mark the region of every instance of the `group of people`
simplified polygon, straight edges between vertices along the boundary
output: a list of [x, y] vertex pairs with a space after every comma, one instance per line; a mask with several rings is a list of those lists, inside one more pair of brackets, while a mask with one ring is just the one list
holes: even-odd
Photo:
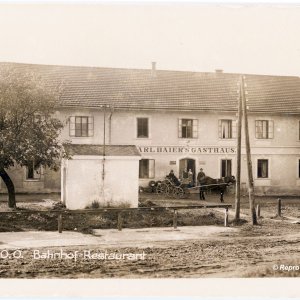
[[[193, 173], [191, 169], [188, 170], [190, 171], [185, 170], [183, 171], [182, 178], [182, 184], [184, 184], [189, 187], [193, 187], [194, 185]], [[203, 168], [200, 168], [200, 170], [198, 174], [197, 175], [197, 185], [199, 185], [199, 196], [200, 200], [205, 200], [204, 192], [202, 188], [201, 190], [201, 183], [205, 177], [206, 176], [204, 172], [203, 173]], [[174, 173], [174, 172], [172, 169], [167, 177], [177, 186], [179, 186], [181, 183]]]
[[192, 187], [193, 185], [193, 174], [191, 170], [190, 168], [189, 171], [184, 170], [182, 175], [182, 179], [181, 183], [174, 173], [174, 172], [172, 169], [167, 177], [177, 186], [179, 186], [181, 184], [185, 185], [189, 187]]

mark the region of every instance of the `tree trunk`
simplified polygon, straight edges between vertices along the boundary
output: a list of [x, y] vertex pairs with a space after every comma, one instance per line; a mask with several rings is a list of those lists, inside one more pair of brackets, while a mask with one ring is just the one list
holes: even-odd
[[3, 180], [7, 188], [8, 192], [8, 206], [11, 208], [16, 208], [15, 191], [14, 185], [12, 181], [7, 173], [4, 168], [0, 168], [0, 176]]

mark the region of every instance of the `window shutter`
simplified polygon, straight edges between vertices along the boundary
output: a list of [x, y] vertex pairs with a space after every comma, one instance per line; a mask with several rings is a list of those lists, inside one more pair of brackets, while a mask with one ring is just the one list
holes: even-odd
[[178, 137], [181, 138], [182, 138], [182, 119], [177, 120], [179, 121], [178, 124]]
[[219, 138], [222, 138], [222, 120], [218, 120], [218, 126]]
[[93, 136], [94, 134], [94, 118], [92, 117], [88, 117], [88, 136]]
[[226, 176], [232, 176], [232, 160], [227, 160], [227, 172]]
[[193, 132], [192, 137], [194, 138], [198, 138], [198, 119], [193, 119]]
[[274, 135], [274, 122], [273, 120], [269, 120], [268, 123], [269, 123], [268, 126], [268, 138], [273, 139]]
[[75, 135], [75, 116], [71, 116], [69, 119], [69, 133], [70, 137], [74, 137]]
[[232, 138], [234, 138], [235, 139], [237, 135], [236, 132], [237, 134], [237, 122], [239, 121], [235, 120], [232, 120]]
[[143, 178], [142, 175], [142, 171], [143, 165], [142, 164], [142, 160], [139, 160], [139, 178]]
[[154, 178], [155, 176], [155, 161], [154, 159], [150, 159], [149, 162], [149, 178]]
[[255, 138], [258, 138], [258, 134], [259, 136], [258, 132], [258, 128], [259, 124], [257, 120], [255, 120]]

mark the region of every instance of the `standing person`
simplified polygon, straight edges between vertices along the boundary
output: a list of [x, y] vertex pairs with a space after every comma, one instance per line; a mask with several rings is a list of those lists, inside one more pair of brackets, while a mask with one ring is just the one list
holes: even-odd
[[203, 168], [200, 168], [200, 171], [197, 176], [197, 180], [199, 185], [199, 199], [201, 200], [205, 200], [204, 192], [202, 187], [201, 186], [201, 182], [203, 182], [203, 179], [204, 181], [206, 175], [205, 174], [203, 171]]
[[182, 184], [187, 185], [189, 184], [189, 176], [187, 170], [188, 169], [184, 169], [182, 175]]
[[188, 173], [188, 177], [189, 187], [193, 187], [194, 186], [193, 177], [193, 173], [191, 169], [189, 169]]

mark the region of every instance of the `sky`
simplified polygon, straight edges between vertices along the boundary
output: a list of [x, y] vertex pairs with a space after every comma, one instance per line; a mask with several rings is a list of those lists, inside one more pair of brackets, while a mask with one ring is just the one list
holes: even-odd
[[171, 3], [152, 2], [148, 3], [98, 2], [90, 2], [86, 4], [80, 1], [67, 3], [57, 1], [51, 4], [47, 3], [16, 2], [16, 3], [0, 2], [0, 61], [45, 64], [90, 66], [125, 68], [151, 68], [151, 61], [157, 62], [157, 69], [211, 72], [220, 69], [227, 73], [284, 75], [300, 76], [300, 4], [283, 5], [277, 4], [254, 5], [238, 4], [203, 4], [195, 2], [188, 3], [179, 1]]

